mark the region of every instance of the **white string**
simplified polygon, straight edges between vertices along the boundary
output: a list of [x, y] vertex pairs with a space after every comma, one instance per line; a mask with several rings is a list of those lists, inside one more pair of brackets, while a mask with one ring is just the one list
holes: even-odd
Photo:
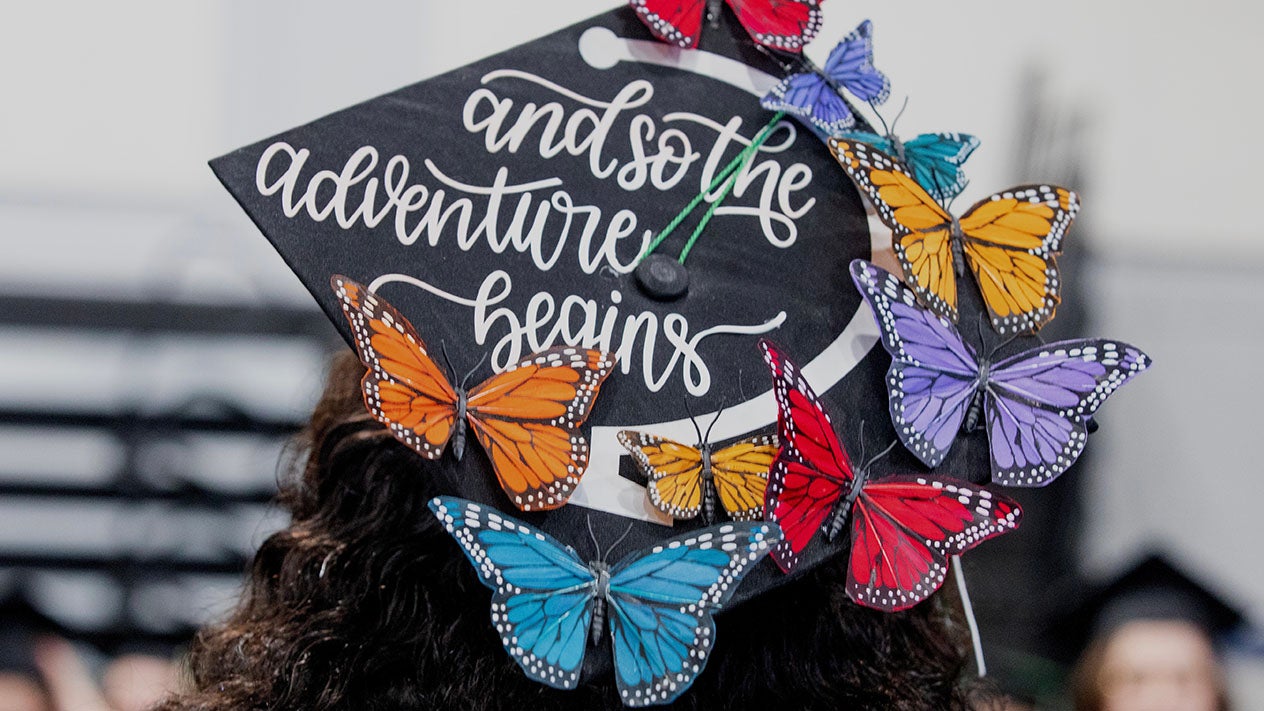
[[985, 677], [987, 673], [978, 626], [970, 599], [959, 555], [953, 555], [952, 562], [956, 584], [958, 588], [970, 633], [978, 670], [978, 677]]

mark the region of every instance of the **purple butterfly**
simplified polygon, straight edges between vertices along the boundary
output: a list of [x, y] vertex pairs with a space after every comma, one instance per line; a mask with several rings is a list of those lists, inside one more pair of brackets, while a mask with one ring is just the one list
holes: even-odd
[[830, 136], [837, 136], [855, 125], [855, 118], [840, 92], [844, 89], [863, 102], [882, 103], [889, 97], [889, 81], [885, 75], [873, 67], [872, 26], [870, 20], [865, 20], [831, 51], [823, 70], [811, 65], [811, 71], [793, 74], [780, 81], [760, 102], [767, 110], [782, 111], [806, 120]]
[[921, 306], [902, 280], [862, 259], [851, 262], [852, 278], [872, 309], [885, 347], [893, 359], [886, 378], [892, 422], [904, 445], [931, 469], [942, 462], [960, 430], [972, 430], [982, 413], [988, 434], [993, 482], [1008, 486], [1032, 487], [1048, 484], [1075, 462], [1086, 444], [1088, 419], [1106, 398], [1129, 379], [1149, 366], [1151, 359], [1132, 345], [1103, 339], [1069, 340], [1043, 345], [993, 363], [978, 357], [973, 347], [963, 341], [953, 324]]

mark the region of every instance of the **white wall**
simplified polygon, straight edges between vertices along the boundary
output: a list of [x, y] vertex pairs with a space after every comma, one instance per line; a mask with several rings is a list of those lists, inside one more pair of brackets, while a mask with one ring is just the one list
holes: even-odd
[[[330, 111], [490, 53], [590, 15], [609, 5], [591, 0], [486, 0], [474, 3], [426, 3], [379, 0], [350, 5], [329, 0], [178, 2], [127, 0], [108, 3], [74, 2], [26, 3], [8, 9], [0, 38], [4, 109], [0, 114], [0, 194], [11, 200], [121, 201], [131, 205], [198, 204], [226, 217], [228, 203], [204, 166], [206, 158]], [[896, 101], [911, 96], [902, 132], [951, 129], [975, 132], [985, 143], [970, 165], [974, 182], [965, 198], [978, 198], [1007, 181], [1017, 134], [1014, 112], [1024, 68], [1043, 64], [1062, 103], [1086, 110], [1097, 128], [1089, 137], [1092, 198], [1083, 214], [1107, 248], [1138, 247], [1182, 256], [1190, 242], [1233, 255], [1264, 255], [1253, 209], [1264, 142], [1252, 140], [1264, 102], [1254, 89], [1264, 53], [1256, 34], [1264, 22], [1264, 5], [1231, 0], [1201, 2], [1106, 3], [1072, 0], [1055, 5], [976, 0], [952, 3], [912, 0], [904, 2], [826, 2], [826, 26], [812, 51], [820, 57], [863, 16], [875, 20], [878, 64], [893, 78]]]
[[1186, 259], [1193, 244], [1215, 254], [1260, 258], [1264, 253], [1255, 203], [1263, 182], [1256, 167], [1264, 160], [1264, 142], [1253, 140], [1264, 104], [1258, 89], [1264, 49], [1257, 36], [1264, 23], [1264, 5], [1233, 0], [1130, 2], [1071, 0], [1054, 4], [970, 0], [962, 2], [827, 3], [829, 22], [822, 37], [833, 37], [866, 13], [876, 22], [877, 63], [892, 76], [895, 91], [907, 90], [912, 98], [903, 131], [958, 130], [976, 133], [985, 142], [969, 166], [973, 182], [962, 201], [973, 201], [1004, 185], [1019, 129], [1013, 113], [1023, 70], [1033, 64], [1043, 65], [1059, 101], [1084, 111], [1095, 126], [1089, 135], [1087, 196], [1077, 236], [1091, 232], [1099, 249], [1154, 252]]

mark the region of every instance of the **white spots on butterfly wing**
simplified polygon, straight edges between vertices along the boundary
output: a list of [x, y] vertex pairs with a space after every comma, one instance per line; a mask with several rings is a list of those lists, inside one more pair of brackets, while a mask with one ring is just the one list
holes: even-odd
[[1077, 358], [1085, 362], [1095, 362], [1103, 366], [1104, 370], [1096, 379], [1096, 386], [1084, 395], [1076, 406], [1060, 409], [1042, 407], [1043, 411], [1054, 414], [1066, 422], [1070, 430], [1053, 460], [1038, 459], [1034, 462], [1024, 462], [1008, 469], [993, 467], [993, 481], [1008, 486], [1026, 487], [1043, 486], [1058, 477], [1078, 459], [1087, 442], [1086, 421], [1108, 397], [1134, 375], [1147, 367], [1147, 358], [1139, 351], [1130, 345], [1104, 340], [1057, 342], [1043, 349], [1035, 356], [1041, 358]]
[[[679, 611], [694, 617], [696, 621], [693, 638], [686, 657], [679, 668], [666, 670], [662, 676], [654, 678], [649, 683], [619, 690], [628, 705], [645, 705], [669, 702], [677, 693], [687, 688], [704, 667], [712, 645], [714, 623], [710, 611], [722, 604], [736, 587], [750, 565], [759, 560], [767, 552], [767, 543], [760, 541], [755, 550], [730, 553], [729, 562], [721, 572], [714, 584], [703, 594], [697, 603], [682, 606]], [[739, 538], [766, 537], [771, 530], [767, 524], [727, 524], [683, 537], [684, 545], [693, 546], [714, 540], [718, 534], [722, 541], [725, 535], [733, 533]], [[672, 542], [652, 548], [654, 554], [673, 547]]]
[[947, 495], [958, 494], [965, 509], [971, 512], [971, 518], [961, 530], [947, 535], [941, 540], [924, 538], [920, 541], [933, 552], [931, 567], [921, 573], [918, 580], [907, 590], [888, 588], [879, 585], [874, 577], [868, 585], [852, 581], [848, 582], [848, 593], [860, 604], [888, 611], [908, 608], [922, 601], [942, 585], [946, 571], [946, 557], [965, 552], [985, 540], [1016, 527], [1020, 508], [1008, 508], [1012, 502], [1007, 503], [1003, 512], [992, 510], [989, 505], [993, 502], [994, 496], [985, 489], [961, 482], [916, 477], [913, 481], [922, 486], [928, 486]]

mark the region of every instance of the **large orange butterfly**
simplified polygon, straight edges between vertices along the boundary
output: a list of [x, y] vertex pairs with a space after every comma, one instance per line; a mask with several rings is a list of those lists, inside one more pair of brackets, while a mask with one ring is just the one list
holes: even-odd
[[957, 322], [957, 279], [964, 274], [964, 263], [968, 263], [975, 276], [995, 329], [1002, 334], [1036, 331], [1052, 318], [1060, 297], [1060, 275], [1054, 257], [1061, 252], [1061, 241], [1079, 209], [1079, 198], [1072, 190], [1050, 185], [1022, 185], [991, 196], [975, 204], [960, 219], [948, 212], [919, 184], [899, 161], [868, 144], [831, 138], [829, 148], [854, 183], [870, 198], [883, 222], [893, 230], [893, 248], [904, 270], [904, 278], [921, 302], [937, 314]]
[[704, 525], [710, 526], [716, 522], [717, 498], [732, 519], [742, 521], [762, 520], [764, 511], [764, 502], [769, 470], [778, 452], [776, 435], [755, 436], [718, 449], [709, 444], [706, 436], [699, 432], [698, 446], [689, 446], [666, 438], [630, 430], [618, 432], [617, 439], [632, 454], [633, 460], [648, 480], [647, 492], [652, 503], [662, 512], [676, 519], [692, 519], [702, 513]]
[[427, 348], [411, 324], [388, 302], [347, 278], [336, 274], [330, 281], [350, 325], [361, 361], [369, 368], [361, 383], [367, 409], [400, 440], [426, 459], [438, 459], [449, 442], [458, 461], [464, 452], [466, 422], [482, 445], [507, 496], [523, 511], [551, 510], [566, 503], [588, 466], [589, 445], [577, 427], [587, 419], [600, 386], [615, 366], [615, 356], [599, 351], [564, 346], [543, 351], [467, 390], [464, 385], [454, 386], [429, 356]]

